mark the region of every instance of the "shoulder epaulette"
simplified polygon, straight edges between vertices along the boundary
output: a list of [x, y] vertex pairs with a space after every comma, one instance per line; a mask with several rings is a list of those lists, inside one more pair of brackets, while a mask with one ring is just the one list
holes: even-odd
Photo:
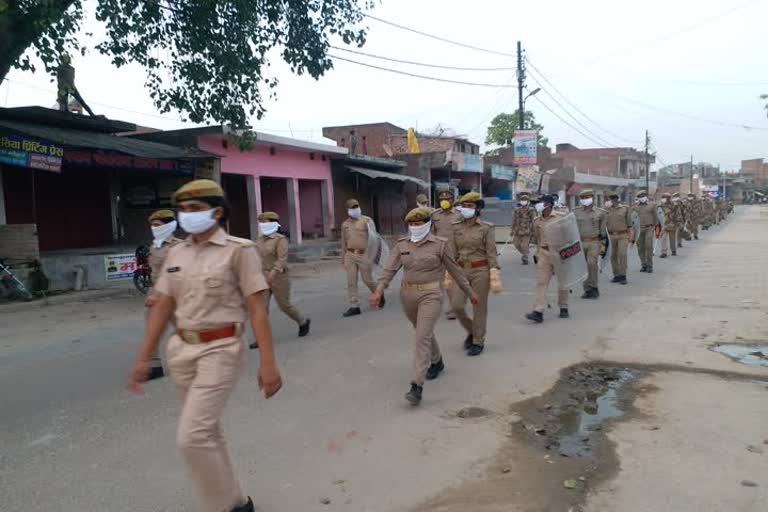
[[245, 246], [253, 246], [255, 245], [253, 241], [251, 240], [233, 236], [231, 235], [227, 235], [226, 238], [229, 241], [231, 241], [239, 244]]

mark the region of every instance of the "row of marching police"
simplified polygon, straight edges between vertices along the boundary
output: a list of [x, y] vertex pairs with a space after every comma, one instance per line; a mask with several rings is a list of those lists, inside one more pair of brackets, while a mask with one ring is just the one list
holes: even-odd
[[[260, 236], [254, 241], [231, 236], [225, 230], [230, 210], [220, 184], [209, 180], [196, 180], [182, 186], [172, 197], [177, 210], [159, 210], [148, 218], [153, 238], [149, 259], [152, 270], [152, 286], [146, 298], [147, 318], [144, 337], [128, 380], [131, 390], [141, 394], [144, 382], [165, 376], [157, 347], [169, 326], [173, 333], [167, 343], [166, 364], [182, 402], [176, 441], [203, 510], [254, 512], [254, 503], [241, 489], [229, 457], [221, 425], [224, 406], [245, 366], [244, 325], [250, 324], [256, 341], [250, 347], [259, 350], [258, 384], [268, 399], [283, 387], [268, 314], [271, 298], [298, 327], [298, 336], [309, 336], [311, 320], [291, 303], [287, 239], [280, 231], [280, 218], [276, 212], [263, 212], [258, 216]], [[400, 299], [403, 311], [414, 330], [414, 359], [405, 400], [415, 406], [421, 402], [425, 381], [437, 379], [446, 367], [434, 331], [446, 300], [464, 332], [463, 347], [467, 356], [478, 357], [485, 349], [489, 293], [502, 291], [494, 226], [481, 219], [484, 202], [480, 194], [471, 191], [456, 199], [451, 191], [442, 191], [437, 209], [432, 209], [426, 196], [417, 197], [417, 206], [404, 217], [409, 232], [390, 247], [378, 233], [372, 219], [364, 215], [357, 199], [347, 200], [348, 217], [341, 226], [341, 263], [345, 269], [348, 307], [342, 316], [349, 318], [362, 314], [357, 282], [361, 279], [370, 291], [368, 302], [373, 310], [385, 307], [385, 291], [401, 270]], [[520, 207], [514, 211], [512, 234], [525, 266], [529, 264], [530, 246], [535, 246], [537, 292], [529, 319], [541, 324], [547, 302], [545, 293], [553, 275], [558, 279], [559, 316], [567, 319], [569, 289], [583, 280], [584, 299], [598, 299], [600, 267], [609, 252], [615, 283], [627, 284], [627, 248], [636, 243], [644, 272], [653, 272], [653, 256], [661, 243], [661, 258], [676, 254], [684, 239], [698, 238], [698, 225], [707, 228], [726, 216], [724, 204], [690, 197], [685, 201], [666, 195], [658, 207], [641, 193], [635, 206], [622, 205], [616, 193], [604, 209], [594, 207], [592, 191], [581, 192], [581, 207], [570, 213], [558, 210], [556, 196], [520, 197]], [[185, 239], [176, 238], [179, 228], [188, 234]]]

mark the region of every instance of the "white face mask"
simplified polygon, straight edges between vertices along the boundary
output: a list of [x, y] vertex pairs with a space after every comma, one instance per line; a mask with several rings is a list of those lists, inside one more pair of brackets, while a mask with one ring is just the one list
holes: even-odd
[[524, 207], [528, 205], [530, 203], [527, 201], [520, 201], [520, 206]]
[[460, 213], [464, 219], [470, 219], [474, 217], [476, 212], [476, 208], [458, 207], [458, 209]]
[[585, 207], [588, 207], [592, 205], [593, 203], [593, 198], [585, 198], [580, 200], [580, 204]]
[[420, 208], [429, 208], [428, 204], [424, 203], [417, 203], [417, 207]]
[[546, 209], [546, 207], [545, 203], [541, 202], [537, 203], [536, 203], [535, 207], [536, 211], [540, 214]]
[[354, 218], [358, 218], [362, 215], [360, 207], [358, 207], [354, 208], [348, 209], [348, 213], [349, 217]]
[[608, 208], [612, 207], [613, 205], [613, 201], [609, 200], [605, 202], [605, 207]]
[[151, 226], [152, 231], [154, 239], [153, 244], [155, 248], [160, 248], [165, 241], [170, 238], [177, 228], [179, 224], [175, 220], [160, 226]]
[[672, 202], [674, 203], [678, 203], [679, 202], [679, 198], [672, 198]]
[[648, 202], [648, 198], [646, 197], [641, 197], [637, 199], [640, 204], [646, 204]]
[[211, 209], [209, 210], [194, 212], [178, 212], [178, 221], [183, 230], [191, 234], [200, 234], [207, 231], [217, 224], [217, 220], [212, 217], [216, 209]]
[[279, 222], [270, 221], [272, 222], [259, 222], [259, 227], [261, 234], [265, 236], [269, 236], [277, 232], [280, 226]]
[[431, 221], [421, 225], [409, 225], [410, 240], [413, 242], [418, 242], [424, 239], [430, 233], [431, 229]]

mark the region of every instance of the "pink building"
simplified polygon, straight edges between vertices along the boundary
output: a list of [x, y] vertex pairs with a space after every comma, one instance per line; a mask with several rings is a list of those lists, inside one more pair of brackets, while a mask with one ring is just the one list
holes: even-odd
[[301, 244], [304, 239], [330, 238], [334, 226], [333, 191], [331, 172], [331, 157], [344, 157], [349, 150], [340, 147], [304, 141], [252, 131], [254, 137], [250, 149], [240, 149], [239, 138], [228, 126], [210, 126], [198, 128], [142, 134], [141, 138], [187, 147], [193, 147], [221, 156], [220, 167], [222, 185], [232, 208], [229, 230], [233, 235], [254, 239], [258, 233], [256, 216], [263, 211], [275, 211], [280, 215], [282, 228], [294, 244]]

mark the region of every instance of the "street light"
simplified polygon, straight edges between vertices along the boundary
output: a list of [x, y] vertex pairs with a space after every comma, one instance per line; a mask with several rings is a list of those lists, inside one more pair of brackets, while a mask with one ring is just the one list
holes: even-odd
[[538, 87], [526, 95], [523, 101], [524, 102], [530, 97], [534, 96], [542, 90], [541, 87]]
[[525, 101], [529, 98], [535, 95], [541, 91], [541, 87], [538, 87], [532, 91], [520, 100], [520, 106], [519, 117], [518, 121], [519, 129], [521, 130], [525, 129]]

